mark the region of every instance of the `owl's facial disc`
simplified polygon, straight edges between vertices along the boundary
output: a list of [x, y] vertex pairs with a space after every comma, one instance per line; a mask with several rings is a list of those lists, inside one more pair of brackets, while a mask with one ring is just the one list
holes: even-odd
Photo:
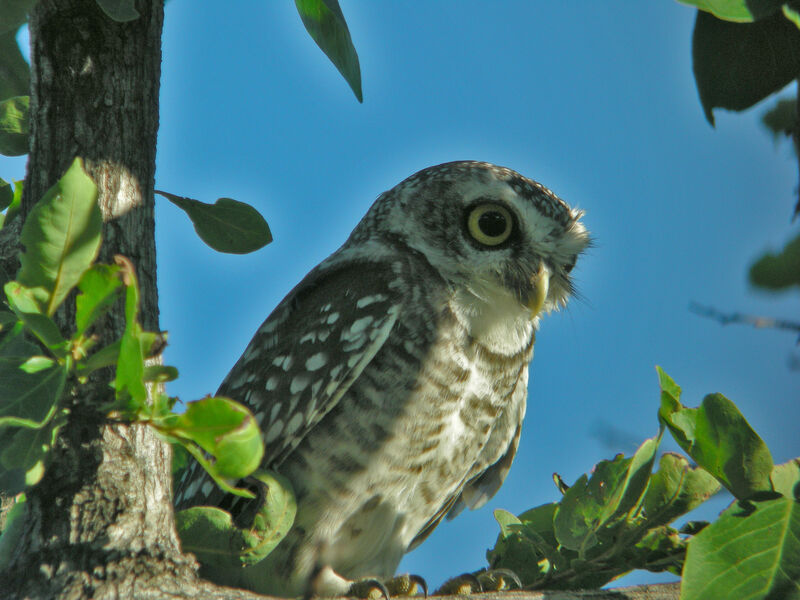
[[531, 313], [531, 318], [538, 316], [542, 309], [547, 298], [549, 290], [550, 273], [548, 268], [542, 263], [537, 272], [531, 277], [530, 282], [531, 287], [526, 304]]

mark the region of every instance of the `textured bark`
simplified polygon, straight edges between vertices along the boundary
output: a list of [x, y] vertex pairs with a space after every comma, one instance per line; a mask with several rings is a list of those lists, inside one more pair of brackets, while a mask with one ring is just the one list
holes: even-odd
[[[135, 263], [141, 286], [141, 321], [146, 329], [158, 330], [153, 203], [163, 1], [143, 0], [136, 4], [142, 18], [123, 24], [109, 19], [92, 0], [40, 0], [30, 16], [32, 70], [31, 85], [31, 149], [22, 210], [23, 217], [51, 185], [62, 175], [75, 156], [83, 156], [86, 168], [97, 184], [104, 221], [101, 261], [110, 262], [114, 254], [123, 254]], [[28, 493], [26, 528], [3, 584], [4, 593], [30, 598], [147, 597], [149, 589], [181, 591], [181, 583], [196, 580], [194, 560], [182, 556], [172, 522], [169, 449], [146, 427], [107, 424], [99, 407], [110, 399], [108, 385], [101, 382], [74, 397], [68, 424], [63, 429], [42, 482]], [[125, 323], [119, 310], [106, 320], [101, 335], [107, 341], [120, 337]], [[73, 317], [68, 309], [56, 315], [66, 331]]]

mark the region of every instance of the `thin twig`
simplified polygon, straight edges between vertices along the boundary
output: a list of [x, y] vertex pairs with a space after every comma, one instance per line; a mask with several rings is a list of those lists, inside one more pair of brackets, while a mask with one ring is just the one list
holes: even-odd
[[712, 307], [701, 305], [692, 301], [689, 306], [689, 310], [697, 314], [717, 321], [724, 326], [732, 323], [739, 324], [748, 324], [758, 328], [769, 328], [793, 331], [800, 333], [800, 322], [797, 322], [774, 318], [749, 315], [740, 313], [724, 313]]

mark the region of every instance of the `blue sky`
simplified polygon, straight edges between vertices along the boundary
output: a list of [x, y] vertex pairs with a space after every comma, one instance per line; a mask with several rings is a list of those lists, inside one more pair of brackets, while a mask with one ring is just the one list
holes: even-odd
[[[555, 471], [571, 482], [601, 459], [626, 452], [657, 432], [658, 387], [654, 366], [659, 363], [684, 388], [684, 403], [695, 407], [706, 393], [720, 391], [735, 401], [781, 462], [800, 454], [800, 375], [787, 367], [796, 340], [789, 333], [738, 326], [724, 327], [688, 312], [691, 300], [721, 309], [790, 318], [798, 315], [798, 294], [768, 295], [749, 288], [745, 271], [756, 254], [789, 240], [797, 172], [788, 144], [776, 145], [758, 122], [768, 103], [740, 115], [718, 111], [716, 130], [706, 124], [692, 77], [690, 50], [694, 11], [670, 0], [601, 2], [396, 2], [340, 1], [361, 61], [365, 103], [359, 105], [342, 78], [307, 35], [291, 1], [198, 3], [172, 0], [166, 6], [157, 188], [207, 201], [226, 195], [256, 206], [269, 222], [276, 241], [264, 250], [244, 257], [216, 254], [200, 241], [182, 212], [159, 197], [157, 211], [161, 324], [171, 335], [165, 359], [182, 373], [168, 391], [188, 401], [213, 392], [263, 319], [305, 273], [341, 244], [377, 195], [423, 167], [452, 160], [477, 159], [508, 166], [547, 185], [567, 201], [586, 210], [585, 222], [597, 242], [573, 271], [584, 299], [542, 322], [532, 365], [528, 411], [518, 457], [504, 486], [488, 506], [444, 524], [400, 565], [436, 586], [447, 577], [481, 567], [498, 531], [491, 512], [496, 507], [518, 512], [558, 498], [550, 476]], [[0, 177], [21, 178], [24, 161], [1, 159]], [[665, 579], [646, 573], [625, 578], [624, 584]], [[718, 499], [706, 512], [709, 517], [725, 505]], [[619, 431], [611, 443], [597, 432]]]

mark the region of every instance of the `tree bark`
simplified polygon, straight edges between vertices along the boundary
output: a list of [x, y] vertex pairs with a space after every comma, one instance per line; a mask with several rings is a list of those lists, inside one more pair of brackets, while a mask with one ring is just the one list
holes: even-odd
[[[104, 222], [100, 262], [111, 262], [114, 254], [126, 255], [135, 264], [141, 288], [141, 321], [145, 329], [158, 331], [153, 199], [163, 11], [162, 0], [137, 1], [140, 19], [118, 24], [103, 13], [94, 0], [40, 0], [30, 14], [31, 62], [31, 148], [22, 209], [22, 217], [63, 173], [76, 155], [84, 157], [86, 169], [97, 185]], [[63, 428], [42, 481], [28, 493], [25, 532], [5, 578], [4, 590], [18, 597], [46, 598], [111, 597], [149, 597], [151, 589], [180, 590], [180, 582], [196, 580], [194, 561], [182, 555], [174, 529], [170, 485], [171, 451], [147, 427], [108, 424], [98, 407], [109, 400], [109, 387], [99, 382], [82, 390], [73, 402], [68, 424]], [[119, 338], [125, 326], [122, 310], [109, 315], [101, 335], [107, 341]], [[68, 309], [56, 316], [66, 331], [73, 317]]]

